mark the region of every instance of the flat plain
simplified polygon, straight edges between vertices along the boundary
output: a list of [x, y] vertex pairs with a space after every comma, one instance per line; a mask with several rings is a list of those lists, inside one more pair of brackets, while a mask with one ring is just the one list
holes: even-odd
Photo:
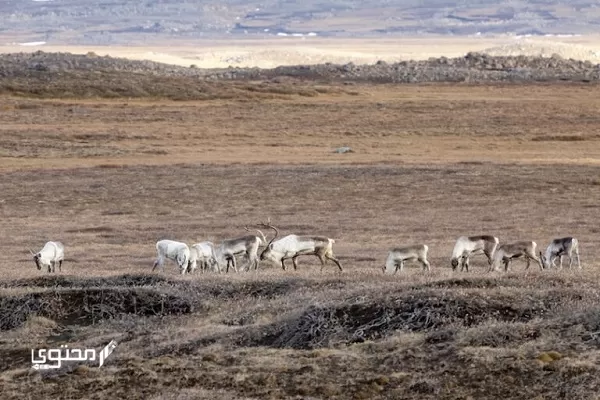
[[[267, 94], [200, 101], [133, 100], [129, 99], [64, 100], [0, 97], [0, 238], [0, 330], [0, 390], [5, 398], [106, 398], [110, 396], [147, 399], [238, 398], [412, 398], [419, 399], [548, 398], [591, 399], [598, 395], [599, 315], [600, 217], [600, 89], [594, 84], [466, 85], [387, 85], [284, 82]], [[303, 257], [297, 271], [261, 263], [258, 271], [180, 276], [171, 262], [162, 273], [151, 273], [157, 239], [171, 238], [191, 243], [246, 234], [244, 229], [268, 218], [284, 233], [317, 234], [332, 237], [345, 272], [338, 274], [332, 264], [321, 273], [316, 258]], [[449, 258], [455, 241], [460, 234], [496, 234], [501, 241], [534, 240], [542, 251], [552, 238], [573, 235], [581, 241], [582, 269], [524, 270], [524, 262], [515, 260], [510, 271], [489, 273], [483, 256], [474, 256], [470, 273], [451, 271]], [[69, 364], [57, 371], [32, 371], [29, 349], [57, 346], [101, 348], [113, 338], [120, 343], [105, 366]], [[424, 273], [416, 264], [391, 277], [380, 270], [390, 247], [420, 243], [429, 244], [432, 272]], [[62, 271], [53, 278], [35, 268], [28, 249], [39, 250], [46, 240], [61, 240], [67, 249]], [[337, 154], [334, 149], [349, 145], [354, 152]]]

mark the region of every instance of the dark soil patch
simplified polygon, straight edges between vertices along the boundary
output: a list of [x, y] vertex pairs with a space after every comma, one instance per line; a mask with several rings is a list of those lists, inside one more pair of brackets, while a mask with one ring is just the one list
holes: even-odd
[[244, 345], [283, 348], [310, 349], [373, 340], [387, 336], [398, 330], [417, 332], [430, 332], [451, 325], [459, 324], [468, 327], [490, 320], [513, 322], [526, 322], [535, 317], [542, 316], [557, 305], [560, 298], [550, 294], [545, 295], [532, 293], [511, 301], [498, 293], [493, 297], [480, 293], [468, 292], [464, 293], [456, 292], [423, 291], [403, 295], [393, 298], [372, 299], [321, 306], [310, 306], [301, 313], [269, 325], [247, 331], [240, 340]]
[[194, 308], [190, 300], [185, 297], [159, 291], [154, 289], [134, 288], [87, 288], [84, 289], [50, 290], [40, 293], [30, 293], [22, 295], [0, 297], [0, 330], [8, 330], [22, 326], [30, 315], [36, 315], [51, 319], [60, 324], [69, 325], [87, 325], [96, 323], [102, 320], [116, 318], [124, 314], [133, 314], [139, 316], [148, 316], [192, 313]]
[[4, 281], [0, 282], [0, 288], [27, 287], [66, 288], [75, 288], [108, 287], [123, 286], [127, 287], [144, 286], [154, 286], [166, 283], [174, 283], [178, 282], [161, 275], [153, 274], [126, 274], [117, 276], [85, 278], [63, 275], [50, 275], [33, 278], [21, 279], [10, 281]]

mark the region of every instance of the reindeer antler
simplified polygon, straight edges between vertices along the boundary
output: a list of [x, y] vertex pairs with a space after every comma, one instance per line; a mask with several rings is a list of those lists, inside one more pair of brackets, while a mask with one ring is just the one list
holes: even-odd
[[265, 227], [274, 230], [275, 234], [274, 236], [269, 242], [266, 247], [268, 248], [271, 243], [278, 237], [279, 233], [278, 229], [274, 226], [271, 223], [270, 216], [265, 224], [265, 222], [260, 223], [259, 226]]
[[[256, 228], [255, 229], [259, 234], [262, 241], [266, 244], [267, 242], [266, 238], [263, 232], [260, 230]], [[244, 227], [245, 230], [249, 232], [251, 231], [246, 224]], [[259, 225], [260, 227], [260, 224]]]

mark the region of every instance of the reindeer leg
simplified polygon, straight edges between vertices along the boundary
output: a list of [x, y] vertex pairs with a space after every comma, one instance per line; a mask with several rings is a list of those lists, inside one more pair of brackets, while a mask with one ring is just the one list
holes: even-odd
[[231, 261], [231, 257], [229, 256], [227, 256], [226, 259], [227, 264], [226, 265], [226, 269], [225, 273], [228, 273]]
[[297, 259], [299, 256], [300, 255], [296, 255], [292, 257], [292, 259], [294, 270], [297, 270], [298, 265], [297, 264]]
[[63, 260], [60, 260], [59, 263], [59, 272], [62, 272], [62, 266]]
[[488, 261], [488, 265], [491, 266], [493, 261], [491, 255], [488, 251], [484, 251], [485, 256], [486, 256]]
[[245, 253], [243, 256], [243, 261], [244, 259], [245, 263], [241, 269], [245, 272], [249, 271], [251, 264], [252, 261], [248, 253]]
[[544, 269], [542, 264], [539, 258], [533, 254], [532, 255], [528, 254], [526, 255], [527, 259], [527, 267], [529, 267], [530, 262], [532, 259], [537, 262], [539, 266], [541, 271], [545, 270]]
[[463, 270], [467, 270], [465, 271], [468, 272], [469, 264], [469, 258], [468, 254], [464, 254], [466, 255], [463, 255], [461, 266], [461, 273]]
[[578, 250], [576, 250], [575, 253], [577, 258], [578, 268], [581, 269], [580, 260]]
[[321, 266], [320, 271], [321, 273], [325, 265], [325, 258], [323, 254], [320, 253], [316, 255], [319, 259], [321, 263]]
[[[423, 269], [427, 269], [427, 271], [430, 271], [430, 263], [425, 259], [421, 259], [419, 260], [423, 265]], [[467, 265], [467, 272], [468, 270], [468, 263]]]
[[332, 254], [327, 254], [326, 252], [325, 257], [328, 259], [332, 261], [336, 264], [339, 269], [340, 272], [344, 271], [340, 263]]
[[153, 265], [152, 272], [154, 272], [157, 266], [161, 265], [162, 267], [161, 259], [159, 258], [157, 258], [154, 263]]
[[540, 260], [536, 257], [535, 260], [538, 264], [540, 268], [541, 271], [545, 270], [544, 269], [542, 264]]

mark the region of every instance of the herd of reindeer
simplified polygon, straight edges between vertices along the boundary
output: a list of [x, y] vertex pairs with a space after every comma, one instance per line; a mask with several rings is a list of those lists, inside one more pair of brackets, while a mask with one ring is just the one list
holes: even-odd
[[[298, 267], [297, 258], [302, 255], [313, 255], [319, 258], [322, 270], [328, 259], [336, 264], [340, 272], [344, 271], [342, 265], [333, 253], [334, 239], [322, 236], [302, 236], [291, 234], [276, 240], [279, 235], [279, 230], [269, 222], [257, 225], [274, 230], [274, 235], [268, 243], [266, 237], [260, 229], [255, 229], [259, 235], [250, 234], [237, 238], [225, 240], [216, 247], [210, 240], [189, 246], [182, 242], [170, 240], [161, 240], [156, 243], [157, 258], [153, 265], [152, 272], [159, 266], [164, 271], [165, 260], [172, 260], [178, 265], [181, 274], [192, 273], [199, 267], [201, 272], [210, 271], [222, 273], [223, 267], [227, 273], [230, 267], [238, 273], [236, 257], [241, 256], [247, 261], [242, 270], [258, 269], [259, 261], [269, 260], [286, 269], [285, 261], [291, 258], [295, 271]], [[548, 245], [544, 255], [540, 250], [538, 258], [536, 241], [520, 241], [499, 245], [498, 237], [487, 235], [479, 236], [462, 236], [458, 238], [454, 247], [451, 260], [452, 269], [469, 270], [469, 256], [483, 253], [487, 258], [490, 272], [497, 271], [502, 263], [506, 272], [511, 261], [518, 258], [526, 258], [528, 269], [532, 260], [536, 261], [541, 269], [556, 267], [556, 259], [559, 258], [559, 266], [562, 270], [563, 255], [569, 257], [569, 268], [572, 267], [574, 254], [581, 269], [578, 240], [573, 237], [556, 238]], [[382, 268], [384, 273], [395, 273], [403, 270], [405, 261], [419, 261], [427, 272], [431, 269], [427, 256], [429, 247], [424, 244], [392, 248]], [[45, 268], [54, 273], [56, 265], [61, 269], [64, 258], [64, 245], [60, 242], [49, 240], [37, 254], [30, 250], [38, 270]], [[259, 253], [261, 246], [265, 249]], [[245, 230], [251, 231], [246, 225]]]

